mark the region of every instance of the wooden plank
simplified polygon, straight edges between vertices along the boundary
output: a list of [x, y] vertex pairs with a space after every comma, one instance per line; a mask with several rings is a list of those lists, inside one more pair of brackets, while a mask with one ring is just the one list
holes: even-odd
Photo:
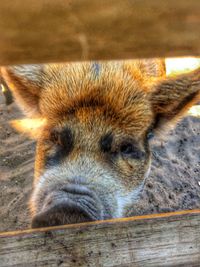
[[72, 266], [106, 266], [125, 267], [150, 266], [154, 267], [165, 266], [186, 266], [195, 267], [200, 266], [200, 210], [193, 210], [191, 211], [185, 211], [153, 215], [139, 216], [128, 218], [97, 222], [79, 224], [39, 229], [19, 231], [20, 232], [0, 233], [0, 266], [21, 266]]
[[200, 6], [200, 1], [196, 0], [183, 0], [179, 1], [169, 0], [93, 0], [78, 0], [74, 1], [66, 0], [9, 0], [5, 1], [0, 1], [0, 64], [35, 63], [43, 62], [66, 61], [108, 59], [122, 59], [141, 57], [164, 57], [190, 55], [200, 55], [200, 18], [199, 14]]

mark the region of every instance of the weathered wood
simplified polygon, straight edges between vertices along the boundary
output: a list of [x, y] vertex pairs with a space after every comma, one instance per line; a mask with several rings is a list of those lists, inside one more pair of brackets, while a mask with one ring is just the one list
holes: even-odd
[[162, 214], [141, 216], [129, 218], [97, 222], [78, 224], [65, 226], [6, 233], [0, 233], [0, 266], [21, 266], [30, 266], [96, 266], [114, 266], [118, 267], [127, 266], [135, 267], [140, 266], [144, 267], [149, 266], [155, 267], [162, 266], [186, 266], [195, 267], [200, 266], [200, 210], [193, 210]]
[[190, 55], [200, 55], [200, 18], [199, 14], [200, 6], [200, 1], [196, 0], [183, 0], [179, 1], [169, 0], [93, 0], [78, 0], [74, 1], [66, 0], [9, 0], [5, 1], [0, 1], [0, 64], [32, 63], [62, 61], [90, 60], [99, 59], [123, 59], [141, 57], [163, 57]]

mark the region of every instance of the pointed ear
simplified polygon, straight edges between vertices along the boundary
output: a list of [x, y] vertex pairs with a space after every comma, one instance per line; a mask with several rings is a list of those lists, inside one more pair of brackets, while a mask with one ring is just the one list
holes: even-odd
[[200, 100], [200, 68], [190, 73], [180, 75], [173, 78], [167, 78], [163, 80], [158, 81], [154, 87], [153, 92], [151, 96], [151, 101], [155, 120], [154, 127], [155, 130], [160, 130], [164, 125], [175, 124], [188, 110], [192, 106]]
[[4, 67], [1, 68], [1, 76], [3, 80], [8, 86], [12, 92], [18, 104], [22, 110], [26, 112], [30, 116], [36, 116], [40, 114], [39, 106], [39, 102], [40, 94], [42, 87], [42, 83], [43, 65], [18, 65], [20, 66]]

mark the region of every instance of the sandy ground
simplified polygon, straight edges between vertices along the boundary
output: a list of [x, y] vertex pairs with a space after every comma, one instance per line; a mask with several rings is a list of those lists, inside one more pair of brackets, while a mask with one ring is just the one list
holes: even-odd
[[[152, 167], [150, 176], [146, 181], [144, 190], [139, 201], [133, 206], [134, 214], [142, 214], [155, 213], [187, 209], [200, 208], [200, 118], [192, 117], [186, 117], [183, 121], [179, 123], [176, 129], [169, 133], [168, 138], [156, 138], [153, 142], [152, 146], [153, 154]], [[2, 96], [0, 94], [0, 231], [7, 231], [28, 228], [30, 225], [30, 218], [27, 204], [31, 191], [33, 175], [34, 161], [35, 143], [29, 140], [25, 137], [17, 133], [9, 126], [8, 121], [15, 118], [20, 118], [22, 115], [14, 103], [8, 107], [4, 104]]]

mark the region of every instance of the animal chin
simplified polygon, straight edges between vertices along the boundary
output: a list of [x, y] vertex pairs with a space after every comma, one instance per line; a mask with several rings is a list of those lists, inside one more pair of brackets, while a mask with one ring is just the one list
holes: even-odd
[[60, 191], [51, 192], [45, 199], [41, 209], [32, 219], [32, 228], [35, 228], [68, 224], [78, 223], [98, 220], [102, 220], [103, 218], [101, 204], [99, 200], [93, 192], [86, 188], [82, 186], [74, 185], [64, 186]]

